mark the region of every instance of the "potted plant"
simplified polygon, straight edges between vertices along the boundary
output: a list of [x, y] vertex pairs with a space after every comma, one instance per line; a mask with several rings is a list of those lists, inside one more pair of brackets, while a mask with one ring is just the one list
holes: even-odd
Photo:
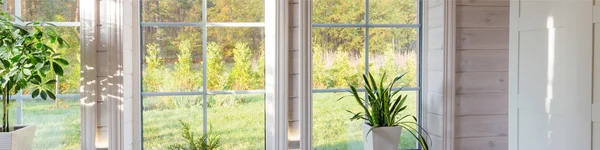
[[[408, 108], [405, 104], [407, 96], [401, 93], [402, 88], [394, 90], [394, 86], [404, 75], [399, 76], [394, 78], [392, 82], [388, 84], [384, 84], [385, 76], [385, 72], [382, 76], [378, 84], [370, 73], [367, 75], [363, 75], [364, 87], [367, 97], [366, 99], [360, 96], [355, 86], [350, 85], [350, 90], [351, 96], [363, 110], [363, 112], [354, 113], [350, 111], [347, 111], [353, 114], [350, 120], [362, 120], [366, 121], [362, 124], [364, 140], [364, 150], [397, 150], [398, 148], [401, 132], [404, 129], [410, 133], [416, 139], [423, 150], [428, 150], [429, 146], [425, 137], [428, 137], [426, 132], [417, 122], [416, 117], [402, 113]], [[407, 119], [412, 119], [412, 121], [407, 121]]]
[[[0, 94], [2, 94], [2, 125], [0, 129], [0, 149], [13, 149], [20, 150], [31, 149], [32, 144], [35, 131], [35, 125], [21, 125], [13, 126], [9, 120], [9, 108], [11, 96], [22, 90], [28, 91], [34, 99], [39, 96], [43, 100], [56, 98], [51, 87], [58, 82], [54, 79], [54, 75], [63, 76], [63, 66], [68, 65], [67, 61], [54, 51], [53, 46], [64, 47], [68, 46], [67, 42], [56, 33], [53, 29], [54, 25], [40, 22], [34, 22], [23, 25], [17, 24], [14, 19], [18, 19], [17, 17], [13, 17], [3, 9], [0, 13]], [[0, 5], [4, 5], [5, 1], [0, 0]]]

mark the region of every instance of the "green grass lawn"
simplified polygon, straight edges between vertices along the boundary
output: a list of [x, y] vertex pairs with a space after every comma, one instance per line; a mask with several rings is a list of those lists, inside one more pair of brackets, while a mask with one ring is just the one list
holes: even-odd
[[[219, 95], [215, 96], [209, 96], [208, 121], [214, 133], [219, 135], [221, 139], [221, 149], [264, 149], [265, 136], [264, 125], [265, 116], [263, 95]], [[202, 96], [187, 96], [185, 97], [162, 97], [144, 98], [144, 105], [143, 119], [144, 127], [144, 149], [163, 149], [170, 145], [184, 142], [179, 133], [180, 125], [177, 120], [182, 120], [191, 124], [194, 131], [198, 136], [202, 134]], [[362, 149], [362, 130], [360, 125], [361, 121], [349, 121], [350, 114], [345, 110], [357, 111], [361, 109], [349, 98], [338, 101], [336, 100], [347, 93], [319, 93], [313, 95], [313, 143], [314, 149]], [[26, 101], [24, 108], [24, 123], [37, 125], [36, 137], [34, 141], [34, 149], [79, 149], [80, 129], [80, 110], [78, 101], [63, 102], [62, 108], [55, 108], [52, 101]], [[401, 148], [415, 148], [415, 141], [408, 133], [403, 132], [401, 143]], [[409, 96], [409, 100], [407, 112], [416, 112], [415, 106], [416, 92], [406, 92]]]

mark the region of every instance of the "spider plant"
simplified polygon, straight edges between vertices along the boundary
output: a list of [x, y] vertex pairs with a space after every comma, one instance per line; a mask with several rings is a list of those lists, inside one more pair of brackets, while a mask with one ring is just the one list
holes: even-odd
[[370, 73], [363, 75], [364, 87], [367, 97], [366, 99], [362, 98], [355, 86], [350, 85], [350, 90], [348, 91], [356, 102], [362, 108], [364, 112], [355, 113], [350, 111], [353, 115], [350, 119], [353, 120], [364, 120], [366, 124], [370, 125], [371, 129], [366, 133], [369, 134], [374, 129], [380, 127], [391, 127], [400, 126], [411, 134], [415, 138], [416, 138], [420, 146], [425, 150], [430, 149], [426, 139], [428, 136], [427, 132], [417, 123], [417, 118], [412, 115], [408, 115], [408, 112], [404, 113], [407, 107], [406, 102], [408, 95], [401, 94], [402, 88], [394, 89], [394, 86], [405, 74], [395, 77], [391, 83], [385, 84], [384, 81], [386, 78], [386, 73], [384, 73], [378, 84]]

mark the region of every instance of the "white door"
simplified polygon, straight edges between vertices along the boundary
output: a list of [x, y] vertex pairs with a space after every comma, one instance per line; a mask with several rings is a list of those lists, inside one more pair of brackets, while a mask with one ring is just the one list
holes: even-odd
[[591, 117], [592, 91], [593, 26], [592, 21], [592, 9], [593, 5], [591, 0], [512, 0], [511, 4], [510, 71], [509, 145], [511, 150], [590, 150], [592, 137]]

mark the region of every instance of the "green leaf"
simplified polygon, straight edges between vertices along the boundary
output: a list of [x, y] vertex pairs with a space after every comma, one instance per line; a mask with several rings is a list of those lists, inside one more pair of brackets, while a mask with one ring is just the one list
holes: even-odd
[[38, 95], [39, 97], [40, 91], [39, 89], [35, 89], [31, 94], [33, 98], [36, 98]]
[[42, 49], [43, 45], [43, 43], [37, 43], [36, 46], [37, 49]]
[[48, 94], [49, 98], [54, 99], [56, 99], [56, 97], [54, 93], [52, 91], [48, 90], [45, 92]]
[[23, 74], [27, 76], [31, 76], [32, 75], [31, 70], [27, 69], [24, 69], [23, 72]]
[[15, 55], [15, 56], [11, 58], [12, 63], [13, 62], [17, 62], [22, 56], [23, 55]]
[[61, 67], [58, 63], [52, 63], [52, 68], [57, 75], [62, 76], [63, 76], [64, 72], [63, 71], [62, 65]]
[[44, 100], [47, 100], [47, 96], [48, 97], [46, 92], [45, 91], [41, 91], [40, 93], [40, 97]]
[[44, 84], [51, 85], [58, 83], [57, 82], [57, 81], [53, 79], [48, 81]]
[[37, 81], [38, 83], [38, 84], [42, 82], [42, 77], [41, 79], [40, 75], [36, 75], [32, 76], [33, 80]]
[[56, 58], [53, 60], [61, 65], [66, 66], [64, 65], [69, 65], [69, 62], [66, 60], [62, 58]]

